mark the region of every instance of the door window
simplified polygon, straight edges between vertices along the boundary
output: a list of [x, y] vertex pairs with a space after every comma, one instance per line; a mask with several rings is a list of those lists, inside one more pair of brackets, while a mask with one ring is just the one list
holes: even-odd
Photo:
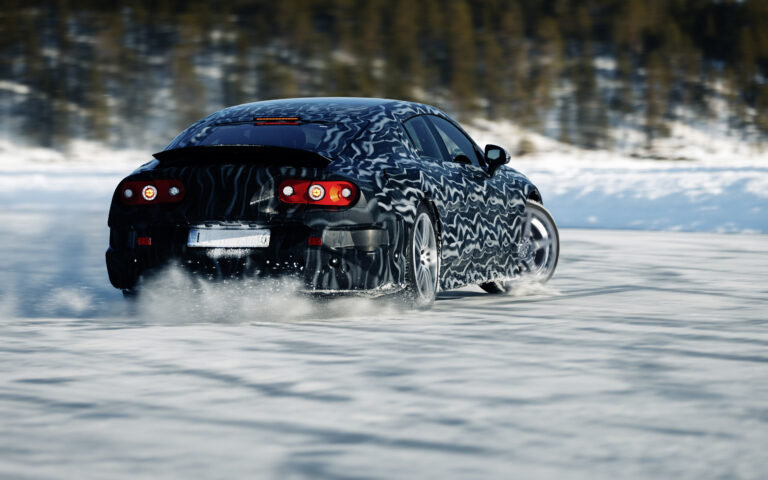
[[427, 157], [437, 161], [441, 161], [443, 157], [438, 144], [433, 134], [429, 125], [423, 116], [418, 116], [408, 120], [404, 123], [404, 127], [408, 134], [418, 154], [422, 157]]
[[429, 117], [437, 132], [445, 146], [449, 156], [448, 161], [456, 161], [460, 163], [470, 163], [475, 166], [480, 167], [480, 161], [476, 150], [473, 144], [464, 133], [463, 133], [450, 122], [440, 117], [430, 115]]

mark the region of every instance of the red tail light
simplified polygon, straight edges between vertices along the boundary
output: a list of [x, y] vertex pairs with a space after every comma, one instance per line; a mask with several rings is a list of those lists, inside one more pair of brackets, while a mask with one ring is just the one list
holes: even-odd
[[164, 203], [178, 203], [185, 197], [185, 189], [183, 183], [177, 180], [149, 180], [147, 181], [127, 181], [121, 184], [118, 190], [122, 202], [127, 205], [146, 205]]
[[352, 205], [357, 199], [359, 195], [359, 190], [355, 185], [350, 182], [344, 181], [314, 181], [306, 180], [292, 179], [283, 181], [278, 188], [278, 195], [281, 201], [292, 204], [307, 204], [312, 205], [344, 207]]

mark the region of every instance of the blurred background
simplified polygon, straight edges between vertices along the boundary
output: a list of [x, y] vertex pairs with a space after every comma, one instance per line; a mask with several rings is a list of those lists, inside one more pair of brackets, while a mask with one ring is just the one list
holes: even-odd
[[[768, 241], [768, 0], [206, 0], [0, 0], [0, 405], [0, 479], [171, 478], [390, 479], [394, 478], [763, 479], [768, 471]], [[126, 302], [108, 280], [103, 257], [109, 241], [107, 212], [117, 184], [193, 121], [229, 105], [279, 97], [323, 95], [379, 96], [428, 102], [455, 116], [480, 144], [497, 143], [514, 153], [511, 165], [535, 182], [560, 228], [562, 250], [556, 274], [547, 287], [522, 284], [511, 296], [488, 296], [475, 286], [442, 294], [431, 312], [408, 313], [358, 299], [314, 305], [285, 286], [248, 282], [201, 286], [173, 269], [135, 302]]]
[[468, 125], [506, 121], [517, 129], [506, 145], [519, 155], [536, 151], [538, 138], [590, 150], [606, 150], [643, 158], [687, 158], [664, 145], [665, 140], [691, 130], [707, 138], [726, 138], [759, 156], [768, 142], [768, 2], [761, 0], [422, 0], [275, 0], [191, 1], [2, 0], [0, 11], [0, 138], [8, 145], [40, 146], [66, 152], [76, 140], [88, 140], [112, 149], [133, 148], [160, 150], [188, 124], [224, 106], [266, 99], [299, 96], [377, 96], [433, 103]]

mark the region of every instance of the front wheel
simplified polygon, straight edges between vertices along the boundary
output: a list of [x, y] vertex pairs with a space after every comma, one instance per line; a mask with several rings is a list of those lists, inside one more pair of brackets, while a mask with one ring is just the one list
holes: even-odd
[[559, 253], [559, 233], [555, 222], [552, 216], [542, 204], [532, 200], [527, 200], [522, 225], [522, 233], [518, 247], [519, 264], [518, 273], [511, 279], [484, 283], [479, 286], [490, 293], [502, 293], [510, 291], [521, 278], [531, 278], [542, 283], [548, 281], [552, 276], [558, 263]]
[[407, 264], [405, 298], [413, 308], [430, 308], [434, 302], [438, 287], [439, 281], [440, 259], [439, 244], [435, 230], [435, 221], [429, 209], [423, 203], [417, 210], [416, 218], [409, 236], [409, 242], [407, 250]]

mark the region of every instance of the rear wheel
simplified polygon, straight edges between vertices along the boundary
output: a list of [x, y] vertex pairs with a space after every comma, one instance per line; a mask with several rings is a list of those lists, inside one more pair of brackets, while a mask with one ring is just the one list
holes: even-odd
[[406, 284], [405, 297], [413, 308], [429, 308], [434, 302], [437, 291], [439, 279], [440, 261], [439, 245], [434, 227], [435, 223], [433, 216], [427, 207], [422, 204], [417, 210], [416, 218], [410, 233], [407, 254]]
[[486, 282], [479, 286], [489, 293], [502, 293], [510, 291], [516, 282], [523, 278], [531, 278], [542, 283], [548, 281], [554, 273], [559, 257], [559, 233], [554, 219], [544, 206], [532, 200], [528, 200], [526, 204], [525, 213], [523, 218], [521, 239], [518, 246], [519, 266], [516, 274], [513, 278], [503, 281]]

